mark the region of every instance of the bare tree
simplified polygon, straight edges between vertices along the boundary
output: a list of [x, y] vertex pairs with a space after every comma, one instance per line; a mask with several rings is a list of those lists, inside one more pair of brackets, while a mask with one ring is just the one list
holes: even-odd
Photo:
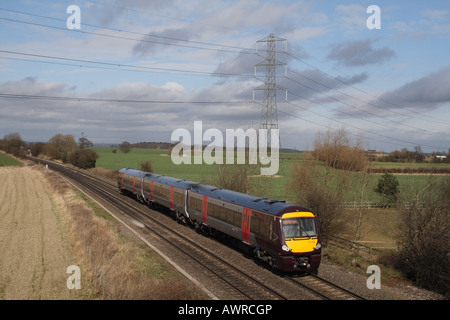
[[11, 134], [6, 134], [2, 140], [0, 140], [0, 149], [2, 149], [6, 152], [12, 154], [17, 157], [24, 157], [25, 153], [24, 149], [25, 145], [25, 143], [22, 139], [19, 133], [9, 133]]
[[359, 141], [353, 146], [344, 129], [334, 130], [329, 129], [326, 132], [318, 134], [314, 142], [314, 148], [313, 155], [316, 160], [323, 161], [329, 166], [336, 169], [341, 169], [351, 171], [362, 171], [367, 165], [367, 157], [366, 157], [360, 141]]
[[450, 259], [449, 255], [450, 249], [450, 177], [433, 177], [424, 185], [414, 187], [407, 195], [403, 195], [403, 199], [406, 203], [405, 207], [401, 210], [400, 217], [398, 240], [399, 252], [399, 265], [406, 275], [422, 286], [439, 291], [447, 295], [450, 294]]
[[221, 164], [217, 166], [217, 175], [213, 183], [219, 187], [239, 192], [245, 193], [249, 193], [251, 189], [251, 176], [255, 174], [256, 169], [256, 165], [245, 164], [233, 165], [225, 164]]
[[52, 137], [49, 140], [47, 148], [47, 155], [52, 158], [62, 160], [63, 162], [67, 162], [71, 153], [77, 150], [78, 146], [73, 136], [71, 135], [56, 134]]
[[[367, 172], [367, 161], [360, 142], [353, 146], [345, 131], [341, 129], [336, 131], [329, 130], [324, 133], [319, 133], [315, 139], [313, 157], [317, 161], [311, 160], [302, 166], [294, 167], [288, 182], [288, 188], [297, 203], [308, 207], [318, 214], [324, 242], [328, 241], [329, 237], [344, 232], [348, 227], [348, 221], [344, 213], [343, 206], [344, 196], [349, 189], [350, 185], [355, 183], [355, 171]], [[360, 193], [356, 195], [356, 200], [362, 203], [367, 182], [367, 176], [363, 176], [361, 182], [357, 183], [361, 185]], [[360, 237], [362, 222], [362, 208], [360, 208], [355, 233], [355, 237]]]
[[88, 139], [87, 138], [84, 134], [84, 132], [82, 132], [82, 136], [78, 139], [79, 148], [82, 149], [90, 148], [93, 147], [93, 143]]
[[316, 162], [309, 162], [302, 166], [295, 166], [292, 171], [287, 186], [296, 203], [308, 207], [318, 214], [323, 240], [326, 244], [330, 236], [336, 235], [345, 230], [346, 224], [346, 220], [343, 214], [342, 199], [347, 186], [348, 179], [343, 175], [344, 171], [339, 172], [338, 170], [329, 167], [325, 167]]

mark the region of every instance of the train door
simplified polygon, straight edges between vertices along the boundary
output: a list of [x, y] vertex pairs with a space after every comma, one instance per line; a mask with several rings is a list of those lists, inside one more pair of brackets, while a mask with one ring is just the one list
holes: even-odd
[[154, 182], [152, 179], [150, 186], [150, 197], [152, 201], [154, 200], [153, 196], [154, 188]]
[[250, 244], [251, 244], [250, 237], [250, 227], [251, 213], [251, 209], [245, 208], [243, 209], [242, 222], [242, 238], [245, 243]]
[[207, 196], [203, 196], [202, 201], [202, 208], [201, 212], [202, 220], [204, 224], [207, 224], [207, 212], [208, 202], [208, 198]]
[[174, 202], [173, 198], [174, 200], [174, 188], [172, 185], [170, 188], [170, 196], [169, 201], [170, 209], [174, 209], [173, 200]]

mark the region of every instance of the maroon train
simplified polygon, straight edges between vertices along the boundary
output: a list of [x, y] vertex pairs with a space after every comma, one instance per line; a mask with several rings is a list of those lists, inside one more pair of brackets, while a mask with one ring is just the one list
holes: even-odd
[[253, 196], [198, 183], [131, 169], [124, 168], [120, 170], [118, 185], [121, 192], [126, 193], [149, 205], [155, 204], [168, 208], [173, 211], [180, 222], [191, 224], [209, 234], [216, 234], [233, 240], [249, 250], [253, 251], [256, 258], [265, 262], [270, 266], [284, 272], [307, 271], [317, 273], [321, 258], [321, 239], [317, 215], [309, 209], [282, 201]]

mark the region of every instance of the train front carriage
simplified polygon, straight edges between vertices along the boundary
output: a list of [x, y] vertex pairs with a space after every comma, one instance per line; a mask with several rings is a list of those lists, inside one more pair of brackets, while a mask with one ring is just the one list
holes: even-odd
[[202, 230], [217, 230], [226, 235], [241, 242], [244, 246], [254, 251], [256, 257], [266, 262], [273, 267], [285, 271], [310, 271], [315, 272], [319, 267], [321, 255], [320, 233], [318, 223], [317, 216], [307, 208], [286, 203], [283, 201], [266, 199], [202, 184], [197, 184], [188, 191], [188, 214]]
[[306, 271], [317, 272], [320, 264], [321, 256], [321, 242], [317, 216], [312, 212], [301, 207], [290, 212], [282, 213], [276, 227], [280, 240], [281, 249], [276, 262], [281, 270], [290, 271]]

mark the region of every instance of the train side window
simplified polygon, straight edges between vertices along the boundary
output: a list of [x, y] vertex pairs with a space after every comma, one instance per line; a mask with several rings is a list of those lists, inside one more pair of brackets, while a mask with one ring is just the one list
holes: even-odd
[[182, 193], [182, 192], [178, 190], [174, 190], [174, 194], [173, 201], [177, 204], [183, 204], [184, 198], [184, 193]]
[[[219, 218], [218, 217], [220, 213], [220, 208], [219, 206], [215, 204], [211, 204], [211, 209], [208, 206], [208, 215], [210, 215], [213, 217]], [[211, 210], [211, 212], [209, 211]]]
[[226, 218], [227, 216], [226, 221], [230, 224], [235, 225], [234, 222], [234, 211], [233, 211], [229, 209], [225, 208], [226, 212]]
[[260, 217], [255, 214], [256, 213], [252, 212], [251, 222], [250, 226], [250, 230], [251, 232], [259, 235], [260, 233], [261, 235], [261, 230], [260, 225], [261, 227], [261, 221]]
[[200, 212], [201, 212], [202, 206], [202, 201], [203, 200], [199, 199], [193, 197], [190, 197], [189, 200], [189, 207], [194, 210]]
[[236, 211], [232, 211], [234, 212], [234, 225], [237, 226], [242, 226], [242, 214]]
[[209, 202], [207, 204], [207, 215], [210, 216], [214, 217], [214, 205]]

